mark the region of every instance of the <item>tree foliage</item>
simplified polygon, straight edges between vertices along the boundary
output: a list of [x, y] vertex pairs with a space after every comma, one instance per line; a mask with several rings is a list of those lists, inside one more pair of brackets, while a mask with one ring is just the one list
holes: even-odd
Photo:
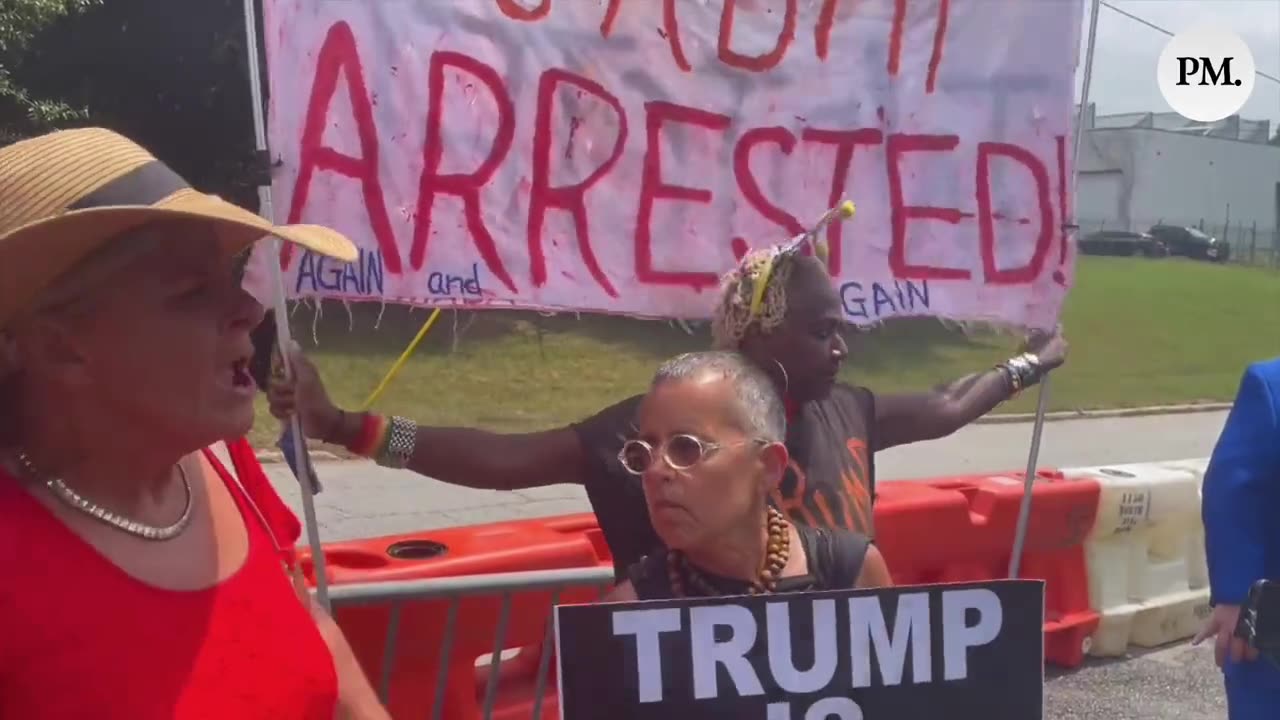
[[[0, 0], [0, 8], [11, 4], [61, 6], [85, 11], [40, 25], [24, 18], [24, 27], [29, 28], [12, 73], [17, 85], [40, 97], [58, 99], [69, 112], [41, 115], [41, 123], [18, 123], [0, 110], [0, 132], [27, 136], [53, 128], [91, 124], [112, 128], [138, 141], [198, 187], [249, 207], [257, 207], [253, 177], [254, 139], [241, 0]], [[9, 21], [0, 9], [0, 26]], [[71, 110], [85, 108], [87, 115]]]
[[0, 144], [55, 127], [67, 125], [86, 118], [88, 112], [82, 107], [75, 107], [58, 99], [51, 99], [29, 89], [14, 79], [13, 71], [21, 67], [31, 44], [43, 30], [70, 16], [75, 16], [90, 8], [101, 4], [101, 0], [0, 0]]

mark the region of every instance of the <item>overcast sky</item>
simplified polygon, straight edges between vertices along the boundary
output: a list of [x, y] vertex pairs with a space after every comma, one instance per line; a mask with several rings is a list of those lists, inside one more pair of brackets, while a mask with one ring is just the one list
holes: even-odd
[[[1105, 4], [1100, 8], [1090, 100], [1097, 104], [1099, 114], [1150, 111], [1164, 112], [1172, 110], [1160, 95], [1155, 78], [1156, 62], [1169, 37], [1105, 6], [1109, 4], [1175, 33], [1205, 20], [1213, 20], [1235, 31], [1250, 47], [1258, 70], [1280, 79], [1280, 0], [1102, 0]], [[1280, 84], [1259, 76], [1252, 96], [1240, 112], [1243, 119], [1272, 120], [1272, 134], [1280, 123]], [[1085, 16], [1081, 47], [1081, 65], [1077, 77], [1082, 79], [1091, 0], [1085, 0]]]

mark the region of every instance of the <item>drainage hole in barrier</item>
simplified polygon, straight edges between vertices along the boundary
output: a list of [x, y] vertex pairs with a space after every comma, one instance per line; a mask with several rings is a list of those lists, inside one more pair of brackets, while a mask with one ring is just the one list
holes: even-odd
[[405, 560], [419, 560], [432, 558], [440, 556], [447, 552], [447, 547], [442, 544], [427, 540], [409, 540], [393, 543], [387, 550], [387, 554], [393, 558]]

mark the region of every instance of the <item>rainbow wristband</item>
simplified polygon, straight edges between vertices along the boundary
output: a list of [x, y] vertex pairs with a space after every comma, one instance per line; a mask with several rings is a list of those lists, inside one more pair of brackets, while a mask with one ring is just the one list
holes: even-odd
[[373, 457], [380, 447], [385, 444], [388, 433], [388, 423], [382, 416], [372, 413], [366, 413], [363, 418], [361, 430], [354, 441], [347, 446], [348, 450], [360, 457]]

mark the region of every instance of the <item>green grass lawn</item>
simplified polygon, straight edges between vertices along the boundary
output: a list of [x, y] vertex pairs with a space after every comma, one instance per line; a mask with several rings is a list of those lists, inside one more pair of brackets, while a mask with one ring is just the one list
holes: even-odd
[[[1050, 400], [1051, 410], [1086, 409], [1230, 400], [1245, 363], [1280, 354], [1280, 273], [1264, 269], [1183, 261], [1084, 257], [1062, 319], [1073, 348], [1066, 366], [1055, 374]], [[473, 426], [501, 430], [526, 430], [562, 425], [643, 389], [657, 362], [676, 353], [709, 345], [705, 331], [693, 336], [668, 323], [596, 316], [541, 316], [535, 313], [495, 311], [455, 313], [446, 311], [376, 406], [381, 411], [409, 416], [422, 423]], [[949, 329], [929, 318], [894, 321], [872, 331], [848, 333], [853, 357], [843, 376], [880, 392], [923, 388], [991, 365], [1007, 357], [1020, 340], [1014, 336]], [[425, 321], [429, 311], [387, 306], [379, 322], [379, 306], [326, 303], [319, 318], [300, 307], [291, 321], [296, 336], [318, 363], [334, 400], [346, 407], [356, 406], [368, 395]], [[253, 439], [259, 446], [271, 445], [280, 428], [261, 405]], [[1001, 409], [1008, 413], [1034, 410], [1034, 391]]]

